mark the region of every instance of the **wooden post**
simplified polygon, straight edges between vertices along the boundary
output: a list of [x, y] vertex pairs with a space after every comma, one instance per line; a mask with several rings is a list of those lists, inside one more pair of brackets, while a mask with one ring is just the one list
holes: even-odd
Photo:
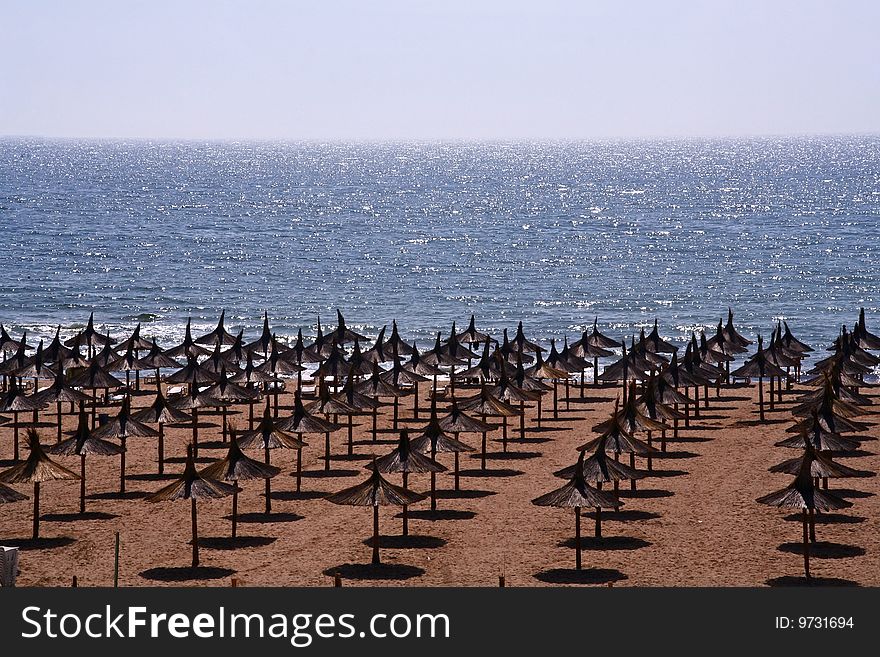
[[324, 459], [325, 463], [324, 467], [325, 473], [330, 471], [330, 431], [325, 432], [325, 454]]
[[761, 422], [765, 421], [764, 406], [763, 378], [764, 377], [760, 376], [758, 378], [759, 408], [759, 417]]
[[71, 584], [71, 588], [78, 588], [78, 579], [76, 575], [73, 575]]
[[803, 509], [803, 545], [804, 561], [805, 575], [807, 580], [811, 579], [809, 568], [809, 551], [808, 528], [808, 519], [807, 510]]
[[164, 427], [163, 423], [159, 423], [158, 428], [158, 434], [159, 432], [158, 441], [158, 474], [160, 475], [164, 474]]
[[[237, 532], [237, 521], [238, 499], [238, 489], [237, 482], [232, 482], [236, 489], [233, 491], [232, 508], [232, 531], [231, 535], [233, 539], [236, 538]], [[268, 477], [266, 481], [268, 482]]]
[[39, 504], [40, 488], [40, 482], [34, 482], [33, 529], [33, 539], [36, 540], [39, 536], [39, 530], [40, 508]]
[[120, 495], [125, 495], [125, 480], [126, 458], [126, 436], [120, 436], [121, 449], [120, 458], [120, 484], [119, 491]]
[[505, 575], [500, 573], [499, 578], [499, 588], [505, 588], [506, 586], [506, 582]]
[[193, 441], [192, 439], [193, 447], [193, 457], [195, 460], [198, 456], [198, 409], [193, 407]]
[[596, 507], [595, 518], [595, 538], [601, 538], [601, 507]]
[[459, 453], [455, 451], [454, 456], [454, 491], [460, 491], [459, 462]]
[[191, 512], [192, 534], [192, 568], [198, 567], [199, 563], [198, 536], [197, 523], [197, 503], [195, 498], [191, 498]]
[[296, 479], [296, 492], [300, 492], [301, 490], [302, 461], [302, 448], [298, 448], [297, 451]]
[[575, 507], [575, 538], [576, 560], [576, 569], [580, 571], [582, 566], [581, 557], [581, 524], [580, 507]]
[[334, 587], [337, 588], [341, 588], [342, 586], [342, 579], [339, 573], [338, 572], [334, 574]]
[[[373, 505], [373, 539], [372, 562], [373, 565], [380, 565], [379, 546], [379, 505]], [[406, 506], [404, 506], [404, 523], [406, 523]], [[406, 529], [403, 534], [406, 535]]]
[[481, 470], [485, 472], [486, 468], [486, 463], [487, 441], [487, 432], [482, 432], [481, 451]]
[[86, 480], [86, 456], [84, 452], [81, 456], [81, 466], [80, 489], [80, 507], [79, 511], [81, 515], [85, 513], [85, 502]]
[[810, 508], [809, 513], [810, 535], [810, 541], [816, 543], [815, 526], [815, 510]]
[[[270, 478], [265, 478], [265, 514], [268, 516], [271, 512], [271, 482]], [[267, 442], [264, 442], [264, 461], [268, 466], [270, 463], [270, 449]]]
[[113, 587], [118, 589], [119, 571], [120, 540], [120, 534], [117, 530], [115, 533], [115, 542], [114, 565], [114, 580]]
[[[402, 513], [402, 536], [408, 536], [408, 506], [403, 504]], [[408, 472], [402, 472], [402, 480], [403, 488], [407, 490], [408, 476]], [[374, 562], [378, 564], [378, 561]]]
[[[630, 467], [635, 468], [635, 456], [634, 452], [630, 452], [629, 457], [630, 455]], [[631, 490], [636, 490], [636, 481], [637, 480], [634, 479], [630, 480], [631, 486]]]

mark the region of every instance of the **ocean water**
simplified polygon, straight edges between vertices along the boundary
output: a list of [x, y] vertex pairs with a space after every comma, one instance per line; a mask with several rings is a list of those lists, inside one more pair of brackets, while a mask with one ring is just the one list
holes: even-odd
[[255, 337], [265, 309], [280, 334], [313, 333], [317, 316], [331, 326], [340, 307], [351, 326], [370, 334], [397, 318], [402, 333], [426, 346], [435, 333], [476, 313], [479, 327], [497, 334], [522, 320], [531, 338], [575, 336], [597, 316], [604, 331], [623, 338], [658, 318], [663, 336], [680, 342], [694, 328], [713, 327], [731, 305], [743, 334], [768, 333], [777, 318], [787, 318], [796, 336], [817, 346], [827, 344], [865, 305], [870, 326], [880, 333], [880, 136], [691, 141], [564, 143], [286, 143], [0, 140], [0, 321], [8, 328], [46, 334], [58, 324], [71, 333], [94, 309], [97, 323], [117, 335], [143, 320], [143, 333], [170, 344], [179, 338], [187, 316], [198, 330], [212, 325], [221, 308], [227, 310], [227, 328], [242, 328]]

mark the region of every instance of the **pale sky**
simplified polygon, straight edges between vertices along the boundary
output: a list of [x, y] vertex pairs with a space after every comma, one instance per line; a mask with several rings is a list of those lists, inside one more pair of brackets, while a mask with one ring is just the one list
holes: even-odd
[[0, 135], [250, 139], [466, 139], [593, 138], [880, 132], [880, 2], [869, 0], [620, 1], [414, 0], [242, 0], [231, 2], [199, 0], [95, 1], [0, 0]]

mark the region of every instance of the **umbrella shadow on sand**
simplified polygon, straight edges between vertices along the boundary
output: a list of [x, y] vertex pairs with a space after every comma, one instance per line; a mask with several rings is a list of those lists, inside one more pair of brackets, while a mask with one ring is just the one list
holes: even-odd
[[104, 512], [91, 511], [83, 513], [57, 513], [43, 514], [40, 519], [47, 522], [58, 522], [62, 523], [71, 522], [75, 522], [83, 520], [111, 520], [119, 517], [118, 515]]
[[[809, 548], [811, 557], [822, 559], [837, 559], [857, 557], [866, 554], [866, 549], [852, 545], [834, 543], [825, 541], [819, 541], [817, 542], [811, 542]], [[782, 552], [797, 554], [802, 554], [804, 548], [802, 543], [797, 542], [795, 543], [784, 543], [778, 546], [778, 550]]]
[[[623, 536], [609, 536], [600, 538], [590, 537], [581, 537], [581, 550], [635, 550], [649, 547], [652, 543], [639, 538]], [[570, 538], [561, 541], [556, 544], [561, 547], [576, 549], [576, 538]]]
[[505, 468], [497, 469], [490, 469], [482, 470], [478, 468], [476, 469], [464, 469], [460, 471], [460, 477], [483, 478], [501, 478], [512, 477], [524, 474], [522, 471], [518, 470]]
[[[447, 541], [438, 537], [409, 534], [405, 536], [399, 535], [379, 535], [379, 548], [404, 549], [412, 548], [419, 549], [437, 549], [446, 545]], [[368, 547], [373, 547], [373, 537], [368, 537], [361, 542]]]
[[34, 539], [30, 538], [24, 539], [17, 539], [13, 538], [0, 540], [5, 545], [11, 547], [15, 547], [22, 551], [55, 549], [67, 546], [75, 542], [75, 539], [71, 537], [53, 537], [51, 538], [40, 538]]
[[217, 550], [232, 550], [242, 548], [247, 548], [262, 547], [271, 544], [277, 540], [275, 537], [261, 536], [238, 536], [234, 537], [226, 536], [218, 537], [199, 537], [199, 543], [202, 548]]
[[837, 587], [835, 586], [850, 587], [857, 587], [862, 586], [857, 582], [839, 578], [813, 577], [809, 579], [802, 576], [783, 576], [770, 579], [765, 582], [767, 586], [774, 587], [818, 586]]
[[200, 581], [222, 579], [231, 576], [237, 572], [231, 569], [225, 568], [201, 566], [197, 567], [188, 567], [158, 567], [145, 570], [140, 572], [139, 576], [145, 579], [149, 580], [165, 582], [175, 582]]
[[[856, 524], [864, 522], [867, 518], [861, 516], [857, 516], [834, 513], [823, 513], [814, 515], [814, 524], [822, 525], [825, 524], [829, 525], [836, 524]], [[801, 523], [802, 519], [800, 514], [791, 514], [783, 518], [785, 521]]]
[[338, 575], [343, 579], [362, 580], [406, 580], [421, 576], [425, 573], [424, 569], [414, 566], [399, 564], [357, 564], [347, 563], [329, 568], [322, 573], [331, 577]]
[[[253, 523], [257, 524], [262, 523], [280, 523], [295, 522], [304, 519], [304, 517], [292, 512], [273, 512], [269, 514], [263, 512], [239, 513], [237, 519], [239, 524]], [[231, 516], [224, 517], [231, 520]]]
[[550, 569], [539, 572], [534, 575], [535, 579], [545, 583], [556, 584], [606, 584], [627, 579], [626, 575], [618, 570], [598, 568], [572, 569], [556, 568], [558, 569]]

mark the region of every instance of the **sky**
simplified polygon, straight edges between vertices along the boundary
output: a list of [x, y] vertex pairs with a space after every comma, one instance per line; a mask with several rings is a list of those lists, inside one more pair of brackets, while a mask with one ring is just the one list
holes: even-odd
[[401, 139], [582, 139], [862, 133], [880, 133], [880, 3], [875, 0], [608, 1], [516, 0], [349, 0], [238, 0], [126, 0], [0, 0], [0, 135], [222, 139], [396, 140]]

